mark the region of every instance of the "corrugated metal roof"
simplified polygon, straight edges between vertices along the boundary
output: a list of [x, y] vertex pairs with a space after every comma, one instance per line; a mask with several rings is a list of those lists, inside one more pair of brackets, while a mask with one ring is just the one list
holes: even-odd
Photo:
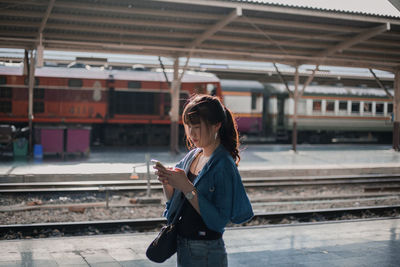
[[395, 8], [389, 1], [385, 0], [325, 0], [224, 0], [227, 1], [243, 3], [254, 3], [258, 4], [279, 6], [286, 7], [299, 8], [315, 10], [334, 12], [339, 12], [351, 14], [366, 15], [399, 18], [400, 16], [400, 11]]
[[286, 6], [235, 0], [218, 1], [162, 0], [145, 1], [133, 0], [96, 1], [92, 0], [56, 0], [52, 9], [48, 0], [25, 1], [21, 0], [0, 0], [0, 47], [31, 49], [36, 49], [40, 41], [39, 33], [42, 29], [42, 43], [45, 50], [89, 51], [94, 52], [129, 54], [158, 55], [168, 57], [186, 57], [189, 53], [194, 58], [224, 59], [280, 63], [290, 65], [316, 64], [321, 62], [325, 65], [340, 66], [363, 67], [392, 71], [400, 66], [400, 19], [387, 17], [322, 11], [318, 9], [306, 9]]

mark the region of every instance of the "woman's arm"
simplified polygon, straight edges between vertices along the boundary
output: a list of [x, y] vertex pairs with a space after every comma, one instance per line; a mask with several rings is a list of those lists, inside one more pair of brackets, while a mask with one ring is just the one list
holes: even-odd
[[167, 200], [167, 201], [171, 200], [172, 197], [174, 192], [174, 188], [170, 185], [167, 183], [163, 183], [163, 191], [165, 196]]
[[[198, 195], [196, 189], [193, 184], [189, 182], [183, 189], [182, 187], [182, 191], [184, 194], [186, 198], [196, 211], [201, 215], [198, 199]], [[189, 198], [187, 197], [186, 196], [189, 195]]]
[[187, 194], [192, 192], [190, 200], [188, 197], [188, 200], [197, 212], [200, 214], [200, 210], [198, 202], [198, 197], [195, 186], [189, 181], [184, 170], [179, 168], [171, 169], [164, 169], [157, 166], [154, 167], [158, 170], [157, 174], [159, 177], [159, 179], [162, 183], [164, 188], [164, 192], [168, 200], [171, 198], [175, 188], [181, 191], [186, 196]]

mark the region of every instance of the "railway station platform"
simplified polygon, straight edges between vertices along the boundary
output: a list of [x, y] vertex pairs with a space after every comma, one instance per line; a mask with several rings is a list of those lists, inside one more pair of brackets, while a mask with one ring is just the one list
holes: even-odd
[[[298, 145], [298, 151], [293, 153], [291, 145], [274, 145], [259, 144], [255, 145], [243, 145], [239, 170], [248, 174], [252, 172], [263, 172], [267, 175], [328, 175], [378, 173], [391, 173], [400, 171], [400, 153], [393, 150], [390, 145], [348, 145], [344, 144], [328, 145]], [[158, 159], [167, 166], [172, 166], [185, 156], [185, 148], [181, 148], [181, 153], [177, 155], [171, 155], [168, 148], [122, 148], [93, 148], [88, 158], [74, 157], [61, 159], [57, 157], [45, 157], [41, 160], [16, 159], [0, 160], [0, 182], [22, 182], [39, 180], [46, 176], [50, 176], [52, 181], [61, 181], [74, 178], [79, 179], [83, 176], [89, 180], [91, 175], [95, 179], [128, 179], [133, 170], [132, 166], [137, 166], [135, 170], [138, 173], [146, 173], [147, 169], [145, 165], [147, 153], [150, 158]]]
[[[229, 266], [233, 267], [242, 266], [331, 266], [371, 266], [390, 267], [398, 266], [400, 259], [400, 219], [375, 219], [371, 220], [304, 224], [283, 225], [259, 227], [228, 228], [224, 235], [225, 242], [227, 249]], [[156, 264], [149, 261], [144, 254], [147, 246], [155, 236], [156, 232], [146, 233], [71, 237], [23, 240], [0, 241], [0, 266], [146, 266], [176, 266], [176, 255], [162, 264]]]

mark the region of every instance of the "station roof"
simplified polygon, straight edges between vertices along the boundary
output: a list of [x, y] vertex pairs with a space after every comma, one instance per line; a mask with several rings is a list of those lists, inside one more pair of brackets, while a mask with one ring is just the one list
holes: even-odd
[[257, 1], [227, 0], [223, 1], [157, 0], [142, 1], [134, 0], [42, 0], [27, 1], [19, 0], [0, 0], [0, 47], [12, 48], [35, 49], [41, 42], [45, 50], [79, 51], [152, 55], [172, 57], [185, 57], [189, 55], [193, 57], [238, 60], [272, 62], [293, 65], [314, 64], [371, 68], [392, 71], [400, 66], [400, 16], [373, 14], [286, 5]]

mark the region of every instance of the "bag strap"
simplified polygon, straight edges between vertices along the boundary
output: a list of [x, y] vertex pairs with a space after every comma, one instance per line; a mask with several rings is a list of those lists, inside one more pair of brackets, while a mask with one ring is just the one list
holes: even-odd
[[172, 221], [171, 220], [171, 224], [175, 224], [177, 222], [181, 212], [186, 199], [184, 199], [186, 198], [182, 199], [180, 204], [179, 205]]

